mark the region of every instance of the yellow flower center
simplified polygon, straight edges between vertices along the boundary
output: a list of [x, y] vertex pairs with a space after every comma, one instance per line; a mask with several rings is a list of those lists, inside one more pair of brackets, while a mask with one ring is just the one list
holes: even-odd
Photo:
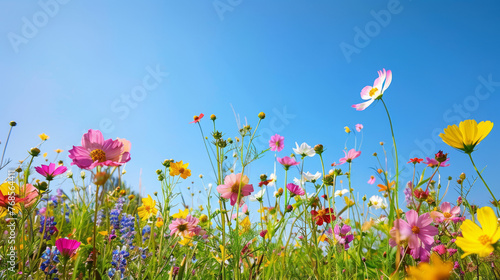
[[373, 201], [373, 205], [378, 205], [378, 201]]
[[187, 224], [179, 224], [181, 225], [177, 225], [179, 226], [177, 227], [178, 231], [182, 232], [186, 230], [187, 228]]
[[483, 235], [478, 238], [478, 239], [483, 245], [490, 244], [491, 244], [491, 238], [487, 235]]
[[326, 211], [322, 209], [318, 211], [318, 215], [320, 216], [324, 216], [326, 213]]
[[104, 151], [100, 149], [96, 149], [90, 152], [90, 156], [94, 162], [96, 161], [100, 162], [104, 162], [106, 159], [106, 155]]
[[419, 227], [415, 226], [412, 227], [412, 231], [414, 234], [418, 234], [420, 231]]
[[445, 212], [444, 214], [443, 212], [443, 216], [446, 218], [450, 218], [452, 216], [449, 212]]
[[372, 97], [373, 97], [378, 90], [378, 88], [372, 88], [369, 93], [369, 96]]

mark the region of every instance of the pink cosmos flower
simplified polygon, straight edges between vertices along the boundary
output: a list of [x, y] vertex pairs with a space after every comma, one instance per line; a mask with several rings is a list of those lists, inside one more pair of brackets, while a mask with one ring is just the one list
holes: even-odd
[[361, 151], [356, 151], [355, 149], [351, 149], [347, 154], [345, 150], [344, 151], [345, 157], [339, 159], [339, 162], [341, 162], [337, 165], [345, 164], [343, 163], [349, 162], [349, 163], [354, 159], [360, 156], [361, 155]]
[[198, 226], [199, 221], [197, 218], [193, 217], [190, 215], [188, 215], [185, 220], [180, 218], [176, 219], [169, 225], [170, 233], [171, 236], [182, 236], [187, 237], [185, 236], [191, 237], [201, 232], [201, 227], [199, 230], [197, 224]]
[[55, 176], [62, 174], [68, 170], [65, 166], [60, 166], [56, 168], [55, 167], [55, 163], [51, 163], [48, 165], [41, 165], [41, 167], [35, 167], [35, 170], [49, 181], [53, 180]]
[[217, 187], [217, 191], [220, 193], [222, 198], [230, 199], [231, 206], [235, 205], [238, 199], [238, 193], [241, 188], [239, 200], [238, 202], [240, 206], [243, 204], [242, 198], [251, 194], [254, 190], [253, 186], [249, 184], [249, 178], [245, 175], [240, 174], [242, 173], [235, 174], [233, 173], [226, 176], [224, 180], [224, 184]]
[[60, 252], [63, 257], [65, 257], [69, 258], [73, 256], [75, 254], [81, 243], [76, 240], [69, 239], [63, 238], [59, 238], [61, 239], [56, 240], [55, 244], [57, 248]]
[[370, 184], [374, 184], [376, 180], [376, 179], [373, 175], [371, 176], [370, 177], [370, 178], [367, 183]]
[[277, 159], [279, 163], [283, 165], [287, 171], [290, 166], [294, 166], [300, 164], [300, 162], [294, 161], [296, 160], [287, 156], [286, 156], [282, 158], [278, 157]]
[[302, 188], [295, 184], [291, 183], [290, 183], [286, 185], [286, 187], [291, 193], [291, 197], [297, 195], [301, 196], [305, 194], [305, 192]]
[[460, 207], [456, 206], [452, 208], [449, 202], [443, 202], [440, 207], [441, 212], [437, 211], [433, 211], [431, 212], [431, 216], [434, 220], [435, 222], [440, 223], [445, 222], [447, 223], [451, 221], [460, 214]]
[[24, 196], [24, 203], [25, 207], [28, 207], [36, 203], [39, 193], [38, 189], [37, 189], [31, 184], [27, 184], [24, 186], [25, 187], [20, 189], [20, 194], [23, 198]]
[[277, 134], [273, 135], [269, 141], [269, 146], [271, 150], [271, 151], [275, 151], [280, 152], [284, 147], [284, 137]]
[[[413, 250], [413, 254], [414, 258], [424, 257], [428, 254], [429, 249], [434, 242], [434, 236], [438, 234], [438, 230], [435, 226], [430, 225], [433, 221], [428, 212], [420, 216], [418, 214], [415, 210], [411, 210], [405, 213], [407, 221], [400, 219], [394, 221], [394, 227], [390, 230], [391, 238], [389, 241], [391, 246], [393, 247], [397, 245], [395, 240], [396, 236], [396, 227], [399, 220], [399, 227], [400, 241], [408, 241], [408, 247]], [[427, 251], [427, 254], [425, 252], [421, 252], [422, 249]]]
[[104, 140], [102, 133], [98, 130], [89, 129], [87, 133], [82, 136], [82, 146], [74, 146], [69, 152], [69, 157], [73, 160], [72, 165], [76, 165], [80, 168], [90, 170], [97, 166], [120, 166], [127, 162], [131, 159], [129, 151], [125, 151], [126, 147], [124, 145], [123, 139], [117, 140], [108, 139]]
[[434, 158], [425, 157], [427, 161], [422, 162], [430, 167], [437, 167], [439, 165], [441, 167], [446, 167], [450, 165], [451, 164], [447, 164], [448, 160], [449, 162], [449, 158], [448, 158], [444, 161], [440, 163]]
[[378, 71], [379, 77], [375, 80], [373, 86], [366, 86], [362, 89], [361, 94], [361, 98], [368, 101], [358, 104], [351, 105], [359, 111], [361, 111], [365, 109], [369, 106], [376, 100], [381, 99], [385, 91], [390, 85], [392, 81], [392, 74], [391, 70], [386, 71], [385, 69]]
[[131, 142], [123, 138], [117, 138], [116, 140], [120, 141], [123, 145], [123, 153], [121, 155], [120, 159], [117, 161], [121, 162], [124, 158], [124, 154], [125, 152], [130, 153], [131, 147]]
[[363, 129], [363, 125], [361, 124], [356, 124], [355, 127], [356, 131], [359, 132]]

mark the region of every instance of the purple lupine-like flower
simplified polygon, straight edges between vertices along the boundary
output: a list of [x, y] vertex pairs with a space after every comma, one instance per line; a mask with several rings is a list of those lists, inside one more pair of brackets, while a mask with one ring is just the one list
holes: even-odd
[[121, 277], [119, 278], [124, 279], [124, 275], [127, 264], [127, 259], [130, 255], [125, 245], [120, 250], [119, 246], [116, 250], [113, 251], [112, 256], [112, 260], [111, 264], [113, 267], [108, 270], [108, 275], [111, 279], [112, 278], [114, 277], [116, 272], [120, 270]]
[[54, 221], [54, 217], [47, 217], [41, 216], [40, 224], [39, 233], [43, 233], [44, 225], [45, 227], [45, 232], [43, 238], [46, 240], [50, 240], [52, 235], [59, 231], [58, 230], [56, 227], [57, 222]]
[[52, 275], [57, 273], [58, 272], [57, 267], [56, 269], [58, 263], [60, 262], [59, 257], [60, 253], [57, 248], [54, 246], [52, 247], [47, 247], [45, 251], [43, 253], [41, 257], [44, 260], [41, 265], [40, 268], [46, 275]]
[[126, 245], [130, 247], [130, 249], [134, 249], [133, 242], [135, 234], [135, 221], [134, 216], [128, 214], [126, 215], [122, 215], [122, 217], [120, 221], [120, 228], [121, 240], [122, 244]]
[[334, 226], [334, 230], [335, 238], [339, 244], [343, 245], [346, 251], [349, 247], [349, 243], [354, 239], [354, 235], [352, 234], [348, 234], [351, 230], [351, 226], [344, 224], [341, 228], [338, 224]]

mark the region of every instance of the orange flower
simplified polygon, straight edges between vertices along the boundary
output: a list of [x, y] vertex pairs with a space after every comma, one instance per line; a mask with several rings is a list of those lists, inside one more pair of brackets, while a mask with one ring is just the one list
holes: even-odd
[[388, 191], [392, 189], [392, 187], [395, 183], [395, 181], [393, 181], [389, 183], [388, 186], [381, 184], [376, 185], [380, 188], [379, 191], [380, 192]]

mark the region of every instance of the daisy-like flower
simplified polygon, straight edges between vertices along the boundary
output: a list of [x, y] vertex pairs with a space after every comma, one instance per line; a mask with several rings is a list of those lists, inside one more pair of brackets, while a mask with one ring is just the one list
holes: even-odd
[[356, 124], [356, 126], [355, 127], [357, 132], [359, 132], [363, 129], [363, 125], [361, 124]]
[[308, 156], [309, 157], [313, 157], [316, 153], [313, 148], [306, 143], [305, 142], [303, 143], [299, 146], [297, 142], [295, 143], [297, 147], [292, 149], [295, 153], [304, 157]]
[[49, 181], [53, 180], [55, 176], [62, 174], [68, 170], [65, 166], [60, 166], [56, 168], [54, 163], [50, 163], [49, 165], [41, 165], [41, 167], [35, 167], [35, 170], [40, 174], [45, 177], [47, 181]]
[[291, 197], [295, 197], [293, 196], [297, 195], [301, 196], [305, 194], [305, 192], [302, 188], [295, 184], [291, 183], [290, 183], [286, 185], [286, 188], [290, 191], [291, 195]]
[[391, 70], [387, 70], [384, 69], [378, 72], [379, 77], [375, 80], [373, 86], [366, 86], [362, 89], [361, 94], [361, 98], [368, 101], [358, 104], [351, 105], [354, 109], [355, 107], [357, 111], [361, 111], [365, 109], [369, 106], [376, 100], [381, 99], [385, 91], [390, 85], [392, 81], [392, 74]]
[[89, 131], [82, 136], [82, 146], [74, 146], [69, 152], [69, 158], [73, 159], [72, 165], [76, 165], [80, 168], [90, 170], [97, 166], [120, 166], [127, 162], [131, 159], [129, 152], [125, 152], [123, 143], [118, 140], [114, 140], [110, 139], [104, 140], [102, 133], [98, 130], [89, 129]]
[[420, 262], [416, 267], [412, 266], [408, 267], [408, 272], [409, 280], [443, 280], [451, 278], [451, 273], [454, 267], [453, 262], [449, 261], [443, 262], [439, 256], [434, 252], [430, 257], [430, 263], [424, 262]]
[[222, 198], [230, 199], [231, 206], [235, 205], [238, 199], [238, 193], [240, 193], [239, 201], [238, 202], [241, 206], [243, 202], [241, 199], [251, 194], [254, 190], [253, 186], [249, 184], [249, 178], [245, 175], [240, 174], [242, 173], [234, 174], [234, 173], [226, 176], [224, 180], [224, 184], [217, 187], [217, 191], [220, 193]]
[[441, 167], [446, 167], [450, 165], [450, 164], [446, 163], [449, 161], [449, 158], [448, 158], [444, 161], [440, 163], [434, 158], [432, 158], [426, 157], [426, 161], [422, 163], [429, 165], [427, 166], [432, 167], [437, 167], [439, 165]]
[[431, 216], [435, 221], [436, 222], [440, 223], [445, 222], [447, 223], [451, 221], [460, 214], [460, 207], [456, 206], [452, 208], [449, 202], [443, 202], [440, 207], [441, 212], [437, 211], [433, 211], [431, 212]]
[[343, 164], [347, 162], [349, 163], [354, 159], [360, 156], [361, 155], [361, 151], [357, 151], [354, 149], [352, 149], [347, 152], [344, 150], [345, 157], [339, 159], [339, 165]]
[[280, 152], [284, 147], [284, 137], [277, 134], [274, 134], [269, 141], [269, 146], [271, 151], [275, 151]]
[[351, 131], [349, 127], [347, 126], [344, 127], [345, 132], [349, 134]]
[[262, 201], [263, 197], [265, 193], [265, 189], [261, 189], [260, 191], [253, 195], [250, 195], [249, 198], [250, 201]]
[[388, 184], [389, 185], [380, 184], [376, 185], [379, 187], [379, 192], [383, 192], [391, 190], [393, 185], [395, 185], [395, 181], [393, 181]]
[[184, 219], [176, 219], [169, 225], [170, 233], [171, 236], [176, 236], [191, 237], [197, 234], [197, 226], [199, 222], [200, 221], [196, 218], [190, 215], [189, 215]]
[[349, 192], [347, 189], [341, 189], [343, 190], [339, 190], [335, 191], [334, 196], [337, 197], [341, 197], [345, 194]]
[[323, 208], [319, 210], [318, 211], [314, 210], [311, 211], [312, 219], [315, 220], [316, 220], [316, 224], [320, 226], [324, 224], [322, 223], [329, 223], [336, 220], [336, 218], [334, 214], [333, 215], [334, 211], [332, 208]]
[[286, 171], [287, 170], [288, 170], [290, 166], [294, 166], [300, 164], [300, 162], [294, 161], [296, 160], [287, 156], [286, 156], [282, 158], [278, 157], [277, 159], [280, 164], [282, 164]]
[[183, 210], [179, 209], [179, 212], [171, 216], [174, 218], [178, 218], [185, 219], [189, 214], [189, 210], [190, 209], [186, 208]]
[[374, 184], [376, 180], [376, 179], [373, 175], [371, 176], [370, 177], [370, 178], [367, 183], [370, 184]]
[[185, 163], [185, 165], [182, 160], [180, 161], [175, 163], [171, 163], [169, 168], [170, 172], [169, 171], [170, 176], [175, 176], [179, 175], [182, 177], [180, 178], [186, 179], [191, 176], [191, 170], [187, 168], [189, 165], [189, 163]]
[[44, 133], [40, 134], [39, 136], [42, 141], [45, 141], [49, 139], [51, 137], [48, 136]]
[[423, 159], [415, 157], [416, 158], [412, 158], [407, 162], [409, 163], [418, 164], [416, 163], [420, 163], [424, 160]]
[[193, 121], [189, 123], [198, 123], [204, 116], [204, 115], [202, 112], [201, 114], [197, 116], [196, 114], [193, 118]]
[[384, 209], [387, 208], [387, 205], [382, 197], [375, 195], [374, 195], [370, 197], [369, 201], [372, 207], [376, 209], [380, 209], [380, 208]]
[[493, 246], [500, 238], [500, 230], [498, 226], [498, 220], [493, 210], [489, 207], [483, 207], [477, 210], [477, 220], [481, 223], [482, 228], [470, 220], [466, 220], [462, 223], [461, 228], [463, 237], [457, 237], [455, 244], [465, 252], [461, 257], [461, 259], [471, 254], [477, 254], [481, 257], [485, 257], [491, 254], [494, 250]]
[[394, 221], [394, 227], [391, 229], [390, 234], [392, 238], [389, 241], [392, 247], [397, 245], [395, 240], [396, 236], [396, 226], [399, 221], [399, 226], [400, 240], [408, 241], [408, 247], [414, 250], [412, 255], [416, 258], [419, 258], [422, 254], [421, 250], [431, 246], [434, 242], [434, 236], [438, 234], [439, 230], [435, 226], [430, 225], [433, 221], [429, 213], [426, 213], [420, 216], [418, 214], [415, 210], [406, 211], [406, 220], [400, 219]]
[[459, 126], [455, 125], [451, 125], [444, 129], [444, 133], [439, 134], [439, 135], [445, 143], [452, 147], [460, 150], [467, 154], [469, 154], [473, 152], [476, 145], [478, 144], [489, 134], [493, 127], [493, 123], [490, 121], [483, 121], [478, 124], [475, 120], [470, 119], [460, 122]]
[[142, 201], [143, 205], [137, 208], [139, 217], [143, 220], [147, 220], [151, 217], [155, 217], [158, 211], [155, 206], [156, 204], [155, 200], [152, 199], [150, 195], [149, 194], [147, 198], [142, 198]]
[[318, 180], [321, 176], [322, 174], [319, 172], [315, 172], [317, 173], [313, 174], [308, 171], [308, 172], [302, 174], [302, 177], [304, 181], [310, 182]]
[[58, 238], [60, 239], [56, 240], [55, 244], [57, 248], [63, 257], [70, 258], [75, 255], [76, 251], [79, 247], [81, 243], [76, 240], [69, 239], [63, 238]]

